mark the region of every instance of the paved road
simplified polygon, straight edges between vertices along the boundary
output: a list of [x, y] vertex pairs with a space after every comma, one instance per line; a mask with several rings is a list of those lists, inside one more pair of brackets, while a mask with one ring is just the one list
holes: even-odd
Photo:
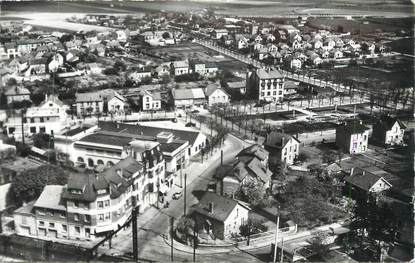
[[[166, 244], [161, 235], [168, 235], [169, 229], [169, 221], [170, 217], [178, 218], [183, 215], [184, 207], [183, 196], [180, 199], [171, 201], [169, 207], [158, 210], [152, 207], [139, 216], [138, 220], [139, 230], [138, 234], [139, 258], [160, 261], [166, 261], [170, 260], [170, 246]], [[216, 169], [220, 164], [220, 156], [219, 151], [211, 159], [212, 164], [205, 163], [205, 164], [198, 163], [189, 167], [193, 172], [189, 174], [187, 188], [187, 211], [193, 204], [197, 203], [197, 198], [193, 193], [205, 190]], [[113, 240], [114, 249], [107, 249], [107, 247], [101, 247], [100, 252], [107, 254], [122, 254], [132, 252], [131, 229], [128, 229], [119, 233]], [[244, 142], [231, 135], [227, 139], [224, 155], [224, 162], [227, 163], [231, 162], [239, 151], [243, 149]], [[229, 252], [230, 257], [226, 260], [237, 262], [256, 262], [258, 258], [241, 251], [236, 252]], [[216, 261], [224, 259], [224, 254], [197, 256], [197, 261]], [[188, 260], [192, 260], [192, 254], [175, 250], [175, 254], [174, 259], [179, 261]]]

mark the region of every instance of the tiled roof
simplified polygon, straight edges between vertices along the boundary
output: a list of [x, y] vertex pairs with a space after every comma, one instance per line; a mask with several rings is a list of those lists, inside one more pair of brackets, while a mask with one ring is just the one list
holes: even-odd
[[406, 129], [406, 127], [398, 118], [389, 116], [385, 115], [387, 116], [383, 116], [377, 121], [376, 126], [381, 128], [386, 131], [392, 129], [393, 125], [397, 122], [401, 129]]
[[115, 97], [116, 97], [122, 101], [125, 101], [125, 98], [112, 89], [106, 89], [98, 91], [94, 92], [82, 93], [77, 93], [76, 96], [76, 102], [83, 102], [98, 101], [102, 101], [105, 97], [108, 101], [110, 100]]
[[[193, 212], [195, 212], [218, 221], [223, 222], [228, 218], [230, 214], [237, 205], [238, 203], [236, 200], [221, 196], [215, 193], [209, 192], [205, 192], [205, 193], [200, 200], [198, 204], [193, 207]], [[208, 207], [211, 202], [213, 205], [213, 211], [211, 214]]]
[[204, 99], [205, 97], [205, 93], [204, 95], [203, 89], [199, 88], [194, 88], [192, 89], [174, 89], [172, 93], [173, 93], [173, 98], [176, 100], [197, 99]]
[[346, 182], [359, 188], [366, 191], [369, 191], [372, 186], [377, 182], [380, 180], [384, 180], [386, 183], [390, 185], [390, 184], [386, 179], [379, 175], [365, 170], [360, 168], [355, 168], [352, 175], [349, 176], [345, 178]]
[[351, 120], [353, 121], [348, 121], [340, 125], [339, 125], [338, 129], [343, 129], [349, 134], [359, 134], [364, 132], [367, 130], [369, 130], [369, 128], [363, 125], [360, 120]]
[[221, 85], [210, 83], [212, 84], [209, 84], [206, 88], [206, 96], [210, 96], [211, 95], [218, 89], [222, 90], [223, 92], [229, 96], [229, 94], [225, 93], [227, 92], [223, 90], [220, 86]]
[[61, 197], [64, 190], [64, 186], [60, 185], [46, 185], [43, 190], [40, 196], [35, 203], [34, 206], [37, 207], [56, 210], [61, 210], [65, 211], [66, 209], [64, 204], [62, 201]]
[[254, 145], [248, 147], [240, 151], [237, 155], [237, 157], [240, 157], [246, 155], [250, 156], [254, 156], [261, 160], [261, 161], [267, 159], [269, 155], [269, 152], [259, 145], [258, 144], [254, 144]]
[[294, 139], [294, 140], [298, 141], [296, 138], [288, 134], [275, 131], [273, 131], [267, 135], [267, 140], [266, 138], [265, 146], [276, 148], [282, 148], [288, 143], [290, 139]]

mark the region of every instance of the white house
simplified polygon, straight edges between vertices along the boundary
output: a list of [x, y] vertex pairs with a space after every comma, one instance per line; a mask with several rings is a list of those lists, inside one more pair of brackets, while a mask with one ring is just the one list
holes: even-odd
[[217, 84], [209, 84], [206, 88], [205, 92], [209, 106], [211, 106], [215, 104], [228, 104], [230, 101], [230, 95], [223, 89]]
[[117, 114], [121, 114], [124, 112], [124, 108], [126, 101], [124, 97], [117, 92], [111, 89], [100, 90], [100, 91], [84, 93], [77, 93], [75, 103], [78, 115], [93, 115], [105, 113]]
[[346, 122], [340, 125], [336, 129], [336, 144], [339, 149], [348, 153], [352, 154], [356, 154], [365, 152], [368, 148], [369, 128], [363, 125], [361, 121], [355, 120]]
[[302, 66], [302, 61], [300, 59], [296, 58], [292, 58], [290, 62], [290, 68], [296, 69], [300, 69]]
[[128, 74], [128, 78], [133, 81], [139, 83], [145, 78], [151, 78], [152, 76], [152, 71], [151, 67], [141, 67], [133, 71]]
[[299, 150], [300, 142], [294, 137], [290, 135], [281, 132], [273, 131], [267, 135], [266, 140], [264, 144], [266, 150], [270, 151], [270, 162], [275, 163], [279, 161], [287, 164], [292, 165], [299, 154]]
[[159, 92], [150, 92], [146, 90], [140, 91], [141, 107], [143, 111], [154, 110], [160, 110], [161, 108], [161, 96]]
[[174, 61], [172, 64], [173, 71], [175, 76], [183, 75], [188, 74], [189, 74], [189, 62], [186, 60], [182, 60], [184, 61]]
[[406, 127], [399, 119], [388, 116], [383, 116], [373, 125], [373, 133], [372, 135], [374, 139], [383, 144], [388, 145], [401, 145], [404, 143], [403, 140], [404, 134]]

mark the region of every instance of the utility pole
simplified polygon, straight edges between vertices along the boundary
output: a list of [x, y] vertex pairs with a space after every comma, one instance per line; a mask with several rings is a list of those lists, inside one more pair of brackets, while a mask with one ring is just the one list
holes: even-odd
[[221, 148], [221, 167], [223, 164], [223, 151]]
[[281, 243], [281, 253], [280, 262], [283, 263], [283, 256], [284, 248], [283, 250], [284, 242], [284, 238], [282, 238]]
[[[273, 263], [276, 263], [277, 256], [278, 242], [279, 223], [280, 217], [279, 219], [279, 214], [277, 216], [277, 227], [275, 237], [275, 239], [274, 244], [275, 242], [274, 248]], [[277, 212], [279, 213], [279, 211]]]
[[187, 191], [186, 183], [187, 179], [187, 175], [185, 172], [184, 179], [184, 216], [186, 216], [186, 189]]
[[195, 221], [193, 231], [194, 231], [193, 234], [193, 262], [196, 262], [196, 254], [197, 238], [197, 228], [196, 219]]
[[174, 217], [170, 217], [170, 227], [171, 243], [171, 259], [172, 263], [174, 261], [174, 257], [173, 253], [174, 249], [172, 248], [174, 248], [173, 244], [174, 238]]
[[26, 110], [26, 106], [23, 110], [22, 108], [21, 115], [21, 127], [22, 133], [21, 131], [22, 137], [22, 142], [23, 146], [25, 144], [24, 133], [24, 114]]
[[138, 244], [137, 225], [137, 213], [138, 215], [137, 209], [139, 209], [139, 205], [138, 207], [134, 207], [132, 211], [132, 227], [133, 249], [133, 255], [134, 261], [137, 261], [138, 259]]

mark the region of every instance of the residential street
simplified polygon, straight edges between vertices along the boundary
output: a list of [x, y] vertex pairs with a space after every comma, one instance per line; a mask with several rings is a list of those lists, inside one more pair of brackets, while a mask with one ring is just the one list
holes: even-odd
[[[184, 211], [183, 195], [179, 200], [172, 200], [168, 208], [163, 208], [159, 210], [154, 207], [149, 208], [141, 215], [139, 215], [138, 220], [139, 229], [138, 234], [138, 240], [139, 258], [164, 261], [170, 259], [170, 247], [165, 242], [162, 236], [169, 234], [169, 221], [170, 217], [178, 218], [182, 216]], [[191, 206], [197, 202], [196, 196], [192, 194], [196, 191], [205, 191], [208, 184], [216, 169], [220, 164], [220, 152], [218, 149], [211, 158], [203, 163], [195, 162], [188, 166], [183, 172], [188, 174], [187, 182], [187, 201], [186, 208], [188, 212]], [[121, 255], [132, 252], [132, 234], [130, 228], [120, 232], [112, 241], [113, 248], [108, 250], [108, 245], [101, 247], [100, 253], [104, 253], [110, 255]], [[228, 163], [234, 160], [234, 156], [242, 149], [245, 143], [230, 134], [225, 142], [224, 153], [224, 163]], [[227, 259], [239, 263], [242, 258], [244, 262], [251, 260], [255, 262], [256, 258], [243, 252], [231, 252], [228, 254], [233, 256]], [[193, 255], [175, 250], [174, 260], [191, 260]], [[223, 260], [223, 253], [217, 255], [213, 254], [207, 255], [203, 255], [203, 258], [198, 258], [198, 260], [208, 261]], [[180, 190], [180, 186], [175, 186], [166, 199], [171, 200], [171, 195]]]

